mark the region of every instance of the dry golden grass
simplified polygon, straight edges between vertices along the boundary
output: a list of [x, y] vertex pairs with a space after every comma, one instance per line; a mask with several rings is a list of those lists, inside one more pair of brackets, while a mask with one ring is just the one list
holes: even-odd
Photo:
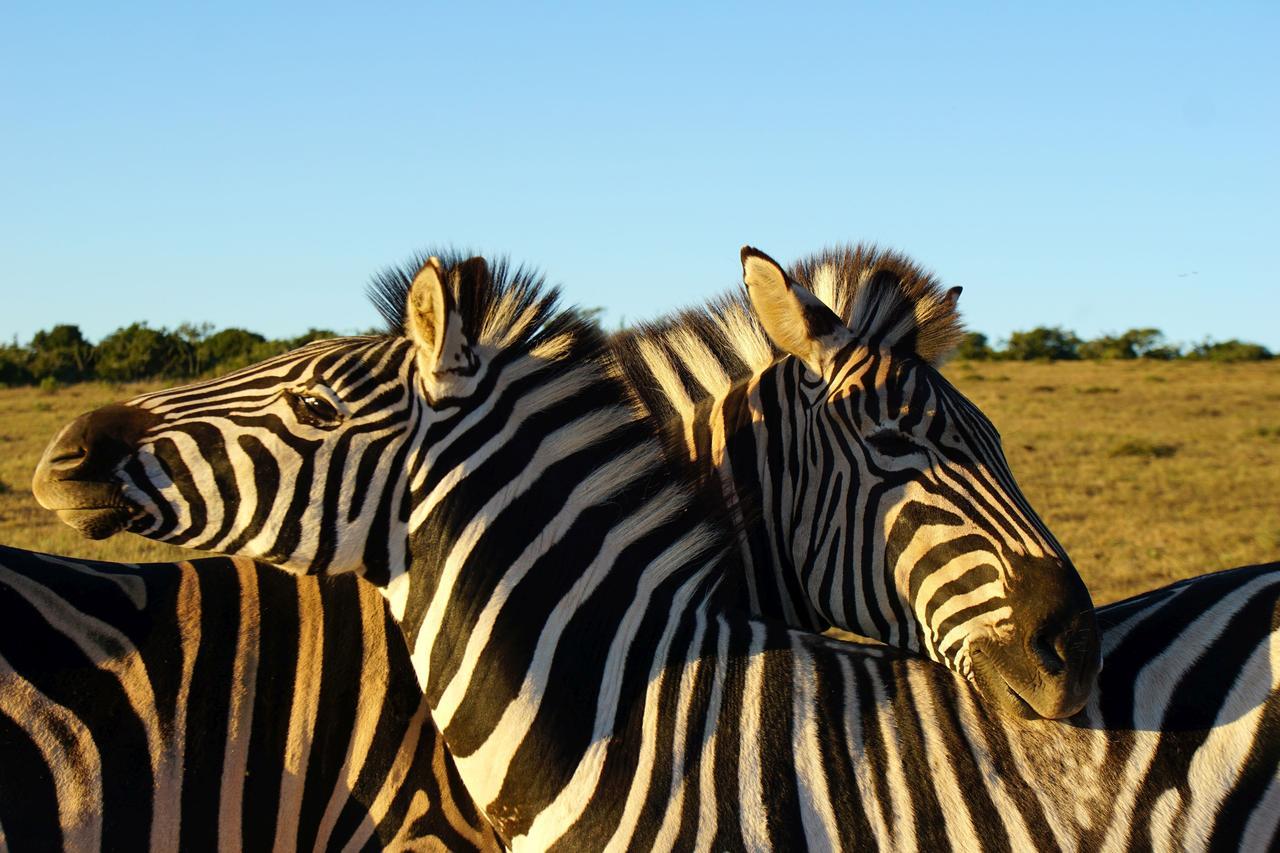
[[[1280, 559], [1280, 363], [1240, 364], [1107, 362], [1103, 363], [955, 363], [945, 373], [992, 418], [1002, 433], [1008, 458], [1025, 492], [1072, 555], [1099, 604], [1186, 576], [1248, 563]], [[86, 384], [48, 393], [32, 389], [0, 389], [0, 543], [77, 556], [126, 561], [176, 559], [193, 553], [128, 535], [96, 543], [82, 538], [35, 504], [28, 485], [37, 458], [55, 431], [80, 412], [142, 392], [145, 387]]]
[[954, 363], [944, 371], [990, 417], [1001, 432], [1009, 461], [1022, 489], [1073, 558], [1098, 603], [1115, 600], [1187, 576], [1244, 564], [1280, 560], [1280, 362], [1229, 365], [1192, 362], [1151, 363], [1114, 361], [1070, 363]]

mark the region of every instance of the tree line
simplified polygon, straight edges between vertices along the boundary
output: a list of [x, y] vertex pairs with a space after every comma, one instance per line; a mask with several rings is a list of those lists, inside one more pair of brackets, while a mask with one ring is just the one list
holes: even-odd
[[[184, 324], [174, 329], [152, 328], [142, 321], [113, 331], [95, 344], [86, 339], [77, 325], [63, 324], [36, 333], [29, 343], [0, 345], [0, 386], [42, 385], [48, 387], [90, 380], [121, 382], [160, 378], [183, 379], [221, 374], [260, 361], [318, 339], [336, 335], [330, 330], [312, 329], [297, 338], [271, 339], [241, 328], [215, 330], [209, 325]], [[1039, 327], [1012, 333], [1001, 346], [993, 346], [986, 335], [972, 331], [965, 336], [956, 354], [960, 360], [1023, 360], [1194, 359], [1227, 362], [1267, 360], [1275, 356], [1262, 345], [1232, 339], [1184, 346], [1168, 343], [1159, 329], [1143, 328], [1086, 340], [1061, 327]]]
[[0, 345], [0, 385], [16, 386], [37, 384], [47, 387], [93, 380], [121, 382], [158, 378], [184, 379], [224, 373], [293, 349], [314, 340], [336, 336], [331, 330], [313, 329], [298, 337], [273, 340], [254, 332], [234, 327], [215, 331], [211, 325], [184, 324], [175, 329], [153, 328], [142, 321], [116, 330], [95, 343], [88, 342], [77, 325], [63, 324], [36, 333], [29, 343]]
[[1273, 358], [1274, 354], [1262, 345], [1233, 339], [1218, 342], [1207, 340], [1199, 344], [1183, 345], [1168, 343], [1160, 329], [1150, 328], [1131, 329], [1119, 335], [1106, 335], [1092, 339], [1082, 339], [1073, 332], [1059, 327], [1037, 327], [1027, 331], [1013, 332], [1002, 347], [993, 347], [985, 334], [971, 331], [965, 335], [956, 353], [958, 359], [975, 360], [1041, 361], [1150, 359], [1157, 360], [1192, 359], [1222, 362], [1262, 361]]

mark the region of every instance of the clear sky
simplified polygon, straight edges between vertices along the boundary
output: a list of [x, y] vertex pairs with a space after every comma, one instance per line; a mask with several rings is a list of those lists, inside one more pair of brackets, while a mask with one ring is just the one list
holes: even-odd
[[647, 317], [739, 285], [738, 247], [748, 241], [786, 261], [835, 242], [872, 241], [899, 248], [965, 291], [961, 303], [971, 327], [999, 339], [1014, 329], [1061, 324], [1087, 336], [1150, 324], [1177, 341], [1238, 337], [1280, 348], [1280, 6], [1269, 3], [977, 4], [612, 4], [210, 4], [204, 11], [127, 3], [5, 3], [0, 30], [0, 339], [21, 338], [59, 322], [78, 323], [92, 340], [132, 320], [240, 325], [279, 337], [317, 326], [353, 332], [376, 323], [362, 290], [371, 272], [432, 244], [474, 248], [538, 265], [578, 303], [606, 306], [612, 319]]

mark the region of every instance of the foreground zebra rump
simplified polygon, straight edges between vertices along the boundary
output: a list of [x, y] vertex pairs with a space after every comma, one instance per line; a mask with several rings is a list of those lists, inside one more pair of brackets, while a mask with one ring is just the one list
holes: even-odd
[[434, 726], [399, 635], [380, 594], [354, 578], [297, 578], [244, 559], [209, 558], [187, 563], [132, 566], [41, 555], [0, 546], [0, 850], [296, 850], [425, 849], [429, 839], [450, 850], [497, 849], [497, 839], [465, 795]]
[[[277, 364], [287, 381], [251, 370], [231, 380], [147, 397], [151, 422], [121, 449], [131, 503], [97, 504], [117, 488], [110, 477], [84, 485], [84, 500], [55, 507], [89, 533], [105, 535], [126, 524], [180, 536], [198, 515], [216, 530], [271, 517], [315, 553], [317, 524], [293, 525], [301, 479], [342, 504], [308, 509], [340, 525], [324, 563], [330, 570], [382, 567], [393, 603], [416, 647], [415, 661], [467, 779], [505, 831], [537, 843], [565, 833], [567, 843], [716, 841], [716, 847], [875, 839], [900, 846], [1065, 844], [1180, 835], [1193, 845], [1206, 823], [1168, 818], [1188, 786], [1115, 799], [1112, 773], [1164, 769], [1141, 757], [1158, 747], [1166, 758], [1203, 745], [1196, 759], [1242, 772], [1213, 773], [1193, 790], [1214, 811], [1233, 782], [1274, 778], [1271, 746], [1191, 732], [1112, 731], [994, 720], [946, 673], [887, 651], [849, 648], [742, 619], [714, 604], [716, 533], [685, 511], [693, 507], [654, 446], [651, 426], [635, 418], [601, 360], [593, 334], [517, 285], [485, 289], [483, 267], [451, 270], [471, 335], [458, 335], [458, 315], [436, 307], [429, 336], [411, 312], [419, 369], [405, 341], [360, 339], [315, 345]], [[213, 499], [192, 510], [190, 495], [217, 495], [216, 464], [200, 463], [184, 435], [215, 422], [239, 465], [281, 485], [228, 519]], [[1248, 656], [1238, 685], [1235, 720], [1256, 723], [1249, 690], [1274, 691], [1267, 656]], [[1217, 827], [1231, 838], [1269, 839], [1276, 810], [1258, 810], [1248, 819]], [[335, 440], [349, 430], [336, 468], [365, 473], [359, 492], [326, 467]], [[1262, 570], [1239, 595], [1269, 605]], [[269, 548], [282, 540], [236, 533], [243, 548]], [[427, 305], [447, 304], [450, 291], [427, 289]], [[373, 457], [396, 463], [375, 482]], [[551, 526], [543, 515], [566, 509], [573, 517]], [[546, 500], [576, 482], [570, 502]], [[632, 605], [637, 588], [660, 603]], [[415, 291], [441, 276], [426, 268]], [[511, 474], [494, 476], [498, 461], [514, 466]], [[498, 579], [494, 566], [524, 573]], [[419, 431], [433, 440], [423, 459]], [[609, 532], [634, 544], [618, 549]], [[451, 649], [433, 640], [460, 638]], [[417, 534], [396, 554], [410, 528]], [[520, 457], [502, 459], [517, 443]]]

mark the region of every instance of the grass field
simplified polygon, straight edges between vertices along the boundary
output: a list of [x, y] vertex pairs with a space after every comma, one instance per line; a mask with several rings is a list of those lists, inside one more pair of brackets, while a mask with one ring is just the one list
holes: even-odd
[[[990, 416], [1003, 435], [1006, 452], [1024, 491], [1071, 554], [1100, 604], [1186, 576], [1253, 562], [1280, 560], [1280, 362], [1230, 365], [1189, 362], [1117, 362], [1091, 363], [953, 363], [946, 374]], [[45, 444], [58, 428], [82, 411], [141, 392], [145, 387], [84, 384], [49, 393], [33, 389], [0, 389], [0, 543], [71, 555], [126, 561], [175, 559], [192, 553], [128, 535], [101, 542], [86, 541], [36, 505], [29, 489], [31, 472]]]

